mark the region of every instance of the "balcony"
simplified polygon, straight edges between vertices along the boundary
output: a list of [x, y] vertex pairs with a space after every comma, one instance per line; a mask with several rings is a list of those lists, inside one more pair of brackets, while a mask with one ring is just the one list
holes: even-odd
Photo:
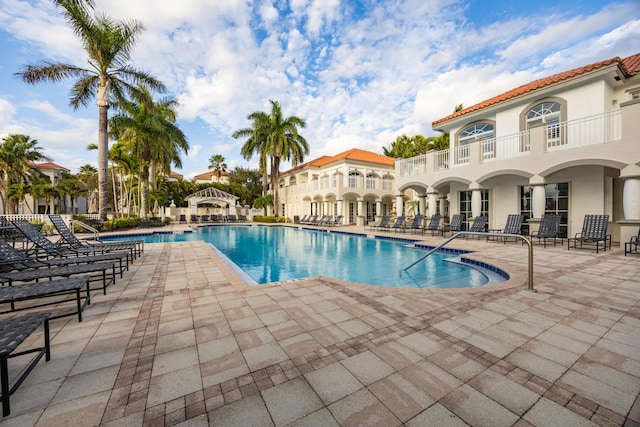
[[[502, 160], [506, 160], [531, 155], [532, 149], [538, 152], [544, 153], [605, 144], [622, 140], [622, 109], [609, 112], [593, 116], [546, 126], [543, 133], [543, 137], [532, 140], [532, 131], [528, 130], [515, 134], [482, 140], [436, 152], [431, 152], [411, 158], [396, 160], [396, 169], [399, 178], [423, 175], [427, 173], [448, 170], [452, 168], [465, 167]], [[477, 151], [474, 147], [476, 143], [478, 147]]]

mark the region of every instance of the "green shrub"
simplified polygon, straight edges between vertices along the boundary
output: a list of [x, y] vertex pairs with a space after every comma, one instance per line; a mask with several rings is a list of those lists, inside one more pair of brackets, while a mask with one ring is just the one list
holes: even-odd
[[102, 231], [112, 231], [122, 229], [126, 229], [135, 228], [138, 224], [139, 219], [136, 217], [123, 217], [121, 218], [115, 218], [111, 220], [108, 220], [103, 223]]
[[254, 216], [253, 219], [254, 222], [269, 223], [286, 223], [291, 222], [289, 218], [285, 217], [263, 216]]

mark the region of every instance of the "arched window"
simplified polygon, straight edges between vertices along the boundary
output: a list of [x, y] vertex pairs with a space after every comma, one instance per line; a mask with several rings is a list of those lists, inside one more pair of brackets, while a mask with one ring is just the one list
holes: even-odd
[[362, 178], [362, 174], [360, 172], [356, 171], [353, 171], [349, 172], [349, 188], [358, 188], [358, 183], [361, 178]]
[[542, 102], [535, 105], [526, 112], [526, 129], [530, 129], [532, 126], [540, 124], [545, 124], [547, 129], [547, 147], [549, 148], [561, 145], [567, 142], [562, 137], [561, 127], [562, 117], [562, 107], [559, 102], [551, 101]]
[[375, 189], [376, 187], [376, 181], [379, 177], [377, 174], [373, 173], [368, 173], [366, 177], [365, 185], [366, 189]]
[[494, 157], [495, 149], [495, 125], [491, 122], [477, 122], [479, 123], [474, 123], [462, 129], [457, 135], [457, 146], [455, 152], [455, 160], [456, 164], [469, 162], [469, 148], [468, 144], [475, 141], [480, 141], [482, 154], [484, 158]]

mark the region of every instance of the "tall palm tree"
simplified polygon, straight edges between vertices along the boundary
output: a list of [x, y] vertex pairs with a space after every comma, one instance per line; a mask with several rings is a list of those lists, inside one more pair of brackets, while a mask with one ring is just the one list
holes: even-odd
[[145, 28], [139, 21], [115, 21], [105, 15], [94, 12], [95, 4], [93, 0], [53, 0], [55, 4], [62, 8], [62, 13], [69, 25], [80, 39], [88, 58], [88, 68], [68, 64], [43, 61], [35, 65], [26, 65], [16, 75], [30, 85], [43, 81], [57, 82], [72, 78], [77, 78], [72, 88], [70, 104], [75, 109], [87, 105], [96, 96], [99, 110], [98, 141], [98, 191], [99, 195], [98, 212], [101, 219], [106, 219], [108, 198], [107, 188], [108, 170], [108, 110], [111, 104], [111, 97], [119, 101], [127, 95], [134, 99], [140, 100], [145, 99], [139, 88], [140, 83], [159, 91], [165, 91], [165, 85], [147, 73], [133, 68], [128, 63], [137, 37]]
[[228, 167], [225, 162], [225, 158], [220, 154], [210, 156], [212, 157], [209, 159], [210, 165], [209, 163], [208, 169], [213, 169], [214, 172], [217, 178], [217, 182], [219, 183], [221, 178], [222, 173], [226, 172]]
[[260, 112], [255, 112], [247, 116], [247, 119], [252, 120], [252, 127], [243, 128], [238, 130], [233, 133], [233, 138], [248, 137], [241, 149], [241, 154], [247, 161], [256, 153], [259, 157], [259, 170], [262, 174], [262, 184], [263, 188], [262, 195], [265, 196], [268, 190], [268, 177], [267, 160], [268, 154], [267, 150], [265, 126], [263, 124], [268, 122], [268, 117], [266, 113]]
[[3, 212], [13, 212], [13, 203], [7, 199], [7, 194], [9, 186], [13, 184], [25, 184], [33, 181], [33, 179], [41, 174], [37, 169], [32, 166], [32, 162], [51, 161], [50, 158], [42, 153], [42, 148], [38, 146], [38, 141], [26, 135], [16, 134], [12, 134], [2, 139], [0, 146], [0, 201], [2, 202]]
[[164, 171], [169, 171], [172, 165], [179, 168], [182, 166], [181, 159], [181, 153], [188, 153], [189, 145], [183, 132], [175, 125], [177, 101], [167, 98], [154, 102], [148, 89], [140, 88], [147, 96], [146, 102], [138, 103], [124, 100], [118, 103], [119, 113], [110, 119], [110, 136], [126, 144], [132, 156], [140, 160], [141, 183], [140, 181], [141, 197], [140, 203], [142, 216], [146, 218], [148, 214], [147, 193], [147, 186], [150, 176], [151, 165], [156, 164]]
[[309, 147], [305, 138], [298, 133], [298, 128], [306, 128], [306, 121], [296, 116], [283, 117], [280, 104], [276, 101], [270, 99], [271, 110], [269, 114], [262, 112], [255, 112], [249, 115], [248, 119], [253, 120], [253, 127], [239, 130], [234, 133], [234, 137], [239, 136], [250, 136], [241, 151], [242, 155], [256, 153], [261, 154], [261, 168], [266, 169], [266, 156], [270, 156], [271, 162], [270, 168], [271, 180], [271, 186], [274, 197], [274, 207], [275, 217], [279, 214], [278, 192], [279, 174], [279, 167], [282, 159], [289, 161], [295, 166], [304, 161], [304, 155], [308, 154]]

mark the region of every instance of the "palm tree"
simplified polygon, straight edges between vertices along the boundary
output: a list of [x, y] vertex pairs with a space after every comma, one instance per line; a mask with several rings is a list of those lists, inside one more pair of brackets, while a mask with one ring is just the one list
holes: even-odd
[[263, 157], [269, 156], [271, 160], [270, 170], [271, 178], [271, 186], [274, 197], [274, 207], [275, 217], [279, 214], [278, 199], [279, 167], [282, 159], [290, 161], [294, 167], [304, 160], [304, 155], [308, 154], [309, 147], [305, 138], [298, 133], [298, 128], [306, 128], [306, 121], [296, 116], [283, 117], [280, 104], [276, 101], [270, 99], [271, 110], [269, 114], [262, 112], [254, 112], [247, 117], [254, 122], [252, 128], [242, 129], [234, 133], [234, 137], [239, 136], [250, 136], [240, 153], [244, 154], [261, 153], [261, 168], [266, 169], [266, 161], [262, 163]]
[[87, 164], [80, 167], [77, 175], [78, 179], [82, 182], [87, 194], [85, 210], [87, 212], [89, 212], [89, 199], [93, 197], [96, 189], [98, 180], [97, 174], [97, 170], [93, 165]]
[[247, 116], [248, 119], [253, 121], [251, 127], [240, 129], [234, 132], [232, 136], [236, 139], [244, 136], [249, 137], [241, 149], [241, 155], [247, 160], [253, 157], [253, 154], [259, 154], [259, 170], [262, 174], [262, 188], [263, 186], [262, 196], [266, 195], [268, 190], [268, 180], [267, 159], [268, 155], [267, 151], [266, 138], [262, 124], [267, 122], [267, 115], [262, 112], [255, 112]]
[[220, 154], [210, 156], [212, 157], [209, 160], [210, 164], [207, 169], [213, 169], [217, 177], [217, 182], [220, 183], [221, 175], [227, 171], [227, 164], [223, 162], [225, 162], [225, 158]]
[[147, 191], [147, 182], [149, 181], [152, 165], [158, 165], [163, 171], [168, 172], [172, 166], [182, 168], [181, 153], [188, 153], [189, 145], [183, 132], [175, 125], [177, 101], [167, 98], [154, 102], [148, 89], [141, 88], [142, 92], [146, 94], [147, 98], [145, 102], [139, 103], [123, 100], [118, 104], [119, 113], [110, 119], [110, 135], [125, 144], [133, 158], [140, 160], [141, 179], [140, 183], [141, 197], [140, 203], [142, 216], [146, 218], [148, 214]]
[[111, 104], [110, 96], [118, 101], [124, 99], [125, 93], [134, 99], [141, 100], [145, 99], [139, 88], [140, 83], [156, 90], [165, 91], [165, 85], [147, 73], [133, 68], [127, 64], [138, 34], [144, 30], [144, 26], [139, 21], [115, 21], [94, 11], [94, 0], [52, 0], [61, 8], [67, 23], [81, 40], [88, 58], [88, 68], [68, 64], [43, 61], [36, 65], [26, 65], [16, 75], [30, 85], [43, 81], [57, 82], [72, 78], [78, 78], [72, 87], [70, 104], [75, 110], [82, 106], [86, 106], [96, 96], [99, 110], [98, 141], [98, 191], [99, 195], [98, 212], [101, 219], [106, 219], [108, 198], [107, 188], [108, 166], [108, 110]]
[[269, 207], [273, 207], [274, 202], [274, 198], [273, 195], [269, 194], [270, 195], [265, 195], [254, 199], [254, 207], [257, 209], [263, 208], [264, 216], [267, 216], [267, 208]]
[[13, 203], [7, 200], [7, 194], [9, 186], [13, 184], [25, 184], [33, 181], [35, 177], [39, 176], [40, 172], [32, 166], [32, 162], [51, 161], [51, 159], [42, 153], [42, 148], [38, 146], [38, 141], [26, 135], [16, 134], [12, 134], [2, 139], [0, 146], [0, 200], [2, 203], [3, 212], [13, 212]]

